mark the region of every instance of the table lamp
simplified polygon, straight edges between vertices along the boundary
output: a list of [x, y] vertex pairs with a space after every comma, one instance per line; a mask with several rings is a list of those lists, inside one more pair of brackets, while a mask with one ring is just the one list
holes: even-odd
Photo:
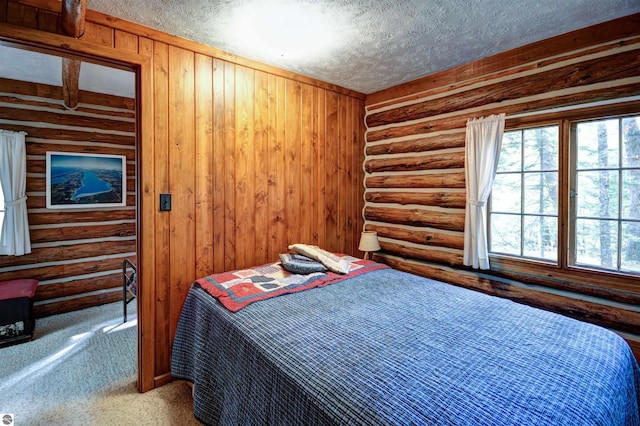
[[369, 259], [369, 252], [380, 250], [379, 242], [377, 236], [377, 232], [373, 231], [364, 231], [361, 233], [361, 237], [358, 249], [361, 251], [365, 252], [364, 259]]

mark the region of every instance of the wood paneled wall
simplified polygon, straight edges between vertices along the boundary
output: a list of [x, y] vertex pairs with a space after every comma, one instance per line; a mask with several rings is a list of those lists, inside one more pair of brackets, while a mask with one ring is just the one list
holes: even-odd
[[546, 40], [432, 75], [370, 95], [366, 102], [365, 228], [379, 232], [382, 250], [376, 258], [399, 268], [523, 302], [631, 333], [640, 341], [640, 313], [636, 310], [640, 300], [640, 288], [636, 280], [629, 279], [616, 286], [602, 287], [602, 276], [569, 274], [527, 276], [523, 273], [479, 273], [462, 267], [465, 196], [464, 152], [466, 119], [501, 113], [507, 113], [507, 126], [514, 124], [517, 116], [565, 107], [606, 102], [626, 102], [640, 94], [640, 14], [627, 17]]
[[[0, 256], [0, 281], [23, 278], [32, 278], [40, 281], [34, 300], [34, 314], [37, 318], [111, 302], [122, 299], [122, 259], [129, 258], [135, 261], [136, 250], [135, 133], [135, 101], [131, 99], [81, 91], [79, 95], [80, 105], [74, 110], [67, 109], [62, 102], [62, 88], [0, 78], [0, 128], [26, 132], [28, 209], [32, 253], [24, 256]], [[125, 155], [127, 159], [127, 206], [115, 208], [53, 210], [46, 208], [45, 191], [46, 151]]]
[[154, 43], [156, 152], [156, 187], [172, 194], [174, 210], [157, 216], [156, 281], [171, 284], [158, 287], [158, 299], [169, 302], [158, 306], [156, 326], [168, 327], [167, 341], [156, 340], [156, 355], [161, 354], [170, 344], [186, 292], [194, 278], [210, 274], [274, 261], [294, 242], [305, 242], [318, 245], [332, 251], [357, 254], [357, 245], [361, 228], [362, 189], [360, 177], [363, 101], [358, 99], [169, 45]]
[[[365, 95], [239, 57], [208, 47], [88, 10], [85, 35], [79, 40], [51, 34], [57, 32], [60, 2], [52, 0], [0, 1], [0, 12], [0, 36], [54, 47], [58, 50], [72, 50], [139, 65], [141, 91], [139, 117], [138, 172], [139, 202], [138, 245], [140, 350], [139, 388], [144, 391], [169, 381], [171, 345], [179, 313], [191, 281], [206, 274], [273, 261], [294, 242], [314, 243], [333, 251], [355, 255], [362, 226], [364, 109]], [[158, 212], [160, 193], [172, 193], [173, 211]]]

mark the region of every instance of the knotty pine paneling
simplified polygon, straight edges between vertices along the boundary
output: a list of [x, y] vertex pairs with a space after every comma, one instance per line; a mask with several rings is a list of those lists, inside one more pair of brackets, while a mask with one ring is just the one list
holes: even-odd
[[[80, 92], [80, 108], [69, 110], [63, 106], [61, 88], [0, 78], [0, 128], [26, 132], [28, 210], [32, 248], [32, 253], [24, 256], [0, 256], [0, 281], [21, 278], [34, 278], [40, 281], [34, 300], [34, 313], [37, 318], [110, 302], [122, 297], [121, 263], [124, 258], [136, 259], [135, 213], [136, 207], [135, 172], [135, 113], [133, 100], [104, 95]], [[46, 169], [46, 151], [125, 155], [127, 159], [127, 206], [123, 208], [77, 209], [47, 209], [45, 197]], [[103, 136], [98, 142], [93, 139], [95, 133]], [[102, 294], [114, 293], [107, 297]]]
[[[255, 202], [253, 209], [255, 220], [255, 234], [263, 236], [254, 240], [254, 249], [257, 259], [271, 259], [269, 252], [269, 218], [269, 200], [268, 196], [269, 180], [268, 158], [269, 154], [269, 114], [257, 114], [254, 123], [254, 162], [253, 175]], [[254, 104], [257, 111], [269, 111], [270, 102], [269, 75], [261, 72], [255, 74]]]
[[[195, 175], [194, 171], [195, 153], [195, 115], [194, 66], [195, 57], [194, 52], [169, 45], [168, 57], [169, 147], [168, 159], [169, 163], [168, 177], [171, 191], [173, 208], [169, 215], [170, 232], [169, 236], [170, 264], [180, 265], [180, 268], [170, 267], [169, 274], [170, 289], [169, 296], [170, 300], [179, 300], [184, 297], [195, 275], [196, 263], [195, 243], [196, 239], [195, 218]], [[171, 304], [169, 313], [170, 335], [174, 334], [181, 308], [175, 304]]]
[[[147, 378], [148, 386], [155, 386], [155, 378], [165, 373], [170, 361], [170, 344], [172, 336], [170, 332], [169, 324], [171, 301], [170, 297], [171, 239], [170, 213], [156, 214], [153, 207], [155, 245], [151, 253], [147, 254], [153, 262], [152, 266], [155, 279], [149, 292], [153, 296], [153, 300], [147, 301], [151, 311], [147, 313], [152, 321], [146, 322], [151, 328], [153, 335], [148, 344], [153, 345], [152, 358], [147, 361], [149, 365], [143, 367], [151, 372], [151, 378]], [[154, 114], [153, 121], [154, 131], [153, 158], [149, 158], [148, 167], [153, 178], [153, 183], [147, 187], [155, 188], [155, 192], [150, 191], [155, 201], [160, 193], [170, 193], [169, 166], [169, 73], [169, 45], [156, 42], [153, 46], [153, 54]], [[145, 264], [140, 264], [138, 268], [143, 268]], [[139, 223], [143, 228], [146, 222]], [[144, 270], [140, 269], [140, 273], [144, 274]]]
[[[124, 52], [141, 55], [150, 61], [149, 74], [142, 75], [141, 85], [150, 84], [149, 98], [141, 96], [141, 102], [150, 102], [140, 110], [140, 121], [149, 122], [149, 130], [140, 134], [139, 157], [140, 217], [138, 238], [141, 242], [138, 253], [141, 354], [139, 389], [148, 390], [170, 380], [170, 351], [177, 320], [190, 282], [203, 275], [274, 261], [290, 244], [298, 242], [317, 244], [329, 250], [358, 255], [357, 246], [362, 225], [363, 180], [364, 95], [333, 85], [243, 58], [206, 46], [88, 10], [85, 36], [74, 42], [77, 49], [94, 52], [97, 44], [113, 50], [114, 59]], [[9, 9], [4, 20], [26, 28], [34, 28], [32, 20], [46, 10], [49, 19], [60, 10], [60, 2], [52, 0], [26, 0], [20, 2], [20, 12]], [[172, 212], [158, 212], [159, 193], [172, 193], [173, 207]], [[20, 35], [28, 40], [42, 40], [39, 34], [26, 32]], [[129, 220], [128, 212], [114, 212], [122, 220]], [[111, 58], [111, 53], [100, 50], [102, 56]], [[91, 221], [91, 216], [83, 216], [78, 221]], [[127, 138], [121, 138], [118, 144], [128, 144]], [[0, 0], [0, 5], [15, 2]], [[67, 132], [73, 139], [81, 136]]]
[[[213, 146], [213, 58], [205, 55], [195, 54], [195, 83], [198, 88], [195, 94], [196, 114], [195, 118], [196, 122], [195, 166], [196, 172], [196, 198], [195, 225], [198, 232], [213, 235], [214, 231], [214, 215], [210, 214], [214, 207], [214, 196], [213, 191], [214, 185]], [[214, 238], [204, 240], [200, 239], [196, 240], [196, 275], [203, 276], [214, 269]]]
[[[363, 101], [243, 66], [214, 59], [212, 63], [204, 57], [170, 47], [166, 59], [168, 74], [159, 77], [168, 79], [167, 86], [156, 94], [164, 99], [160, 104], [162, 121], [168, 120], [168, 143], [159, 138], [157, 149], [168, 149], [161, 157], [167, 161], [169, 188], [174, 197], [174, 209], [160, 221], [168, 221], [168, 245], [156, 250], [159, 256], [166, 257], [169, 279], [156, 293], [168, 293], [164, 307], [158, 297], [156, 326], [173, 336], [182, 304], [190, 283], [195, 277], [275, 261], [279, 253], [286, 252], [289, 244], [303, 242], [321, 245], [329, 250], [357, 255], [357, 242], [361, 228], [362, 189], [356, 175], [363, 158], [361, 143], [362, 133]], [[167, 371], [169, 359], [159, 354], [168, 346], [156, 347], [157, 371]], [[197, 88], [194, 94], [185, 90], [194, 83]], [[170, 77], [175, 72], [180, 73], [180, 83]], [[158, 164], [162, 171], [167, 166]]]
[[[598, 276], [589, 277], [584, 274], [527, 274], [521, 270], [500, 272], [501, 280], [462, 268], [465, 199], [464, 148], [466, 120], [506, 112], [508, 125], [515, 123], [513, 116], [601, 102], [620, 103], [640, 94], [640, 15], [634, 15], [516, 49], [429, 76], [370, 95], [366, 101], [365, 167], [365, 228], [379, 232], [382, 249], [376, 258], [395, 267], [534, 305], [624, 331], [636, 330], [640, 315], [636, 310], [612, 307], [612, 301], [636, 305], [640, 300], [640, 287], [629, 280], [603, 280]], [[535, 287], [512, 287], [508, 280], [519, 281]], [[544, 291], [545, 286], [561, 290], [560, 296]], [[601, 302], [583, 303], [587, 296]]]

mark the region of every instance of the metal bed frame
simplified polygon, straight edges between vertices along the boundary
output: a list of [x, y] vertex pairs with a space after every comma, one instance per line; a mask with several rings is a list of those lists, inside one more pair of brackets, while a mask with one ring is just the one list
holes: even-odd
[[[127, 304], [137, 297], [137, 293], [136, 272], [137, 272], [136, 265], [128, 259], [125, 259], [122, 264], [123, 288], [123, 306], [124, 322], [127, 322]], [[131, 297], [126, 296], [128, 292]]]

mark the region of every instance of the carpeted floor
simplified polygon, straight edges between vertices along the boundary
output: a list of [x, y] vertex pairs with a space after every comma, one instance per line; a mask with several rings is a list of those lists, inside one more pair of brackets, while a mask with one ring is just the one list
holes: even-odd
[[175, 382], [143, 394], [137, 393], [137, 323], [134, 303], [129, 303], [129, 322], [123, 323], [121, 302], [105, 305], [37, 320], [34, 339], [30, 342], [0, 349], [0, 413], [13, 414], [15, 426], [33, 425], [200, 425], [194, 418], [190, 387], [184, 382]]

